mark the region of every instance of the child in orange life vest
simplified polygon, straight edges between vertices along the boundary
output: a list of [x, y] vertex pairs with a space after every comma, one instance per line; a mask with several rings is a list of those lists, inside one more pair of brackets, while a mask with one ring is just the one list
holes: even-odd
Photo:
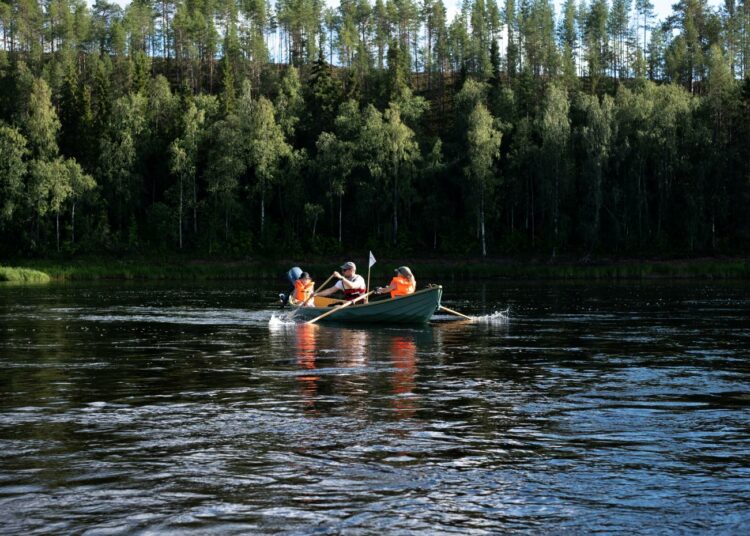
[[[295, 286], [293, 298], [295, 304], [302, 304], [313, 294], [315, 282], [311, 280], [309, 273], [303, 272], [295, 282]], [[306, 304], [306, 306], [314, 306], [314, 300], [309, 300]]]
[[392, 298], [407, 295], [415, 292], [416, 286], [416, 282], [413, 274], [408, 266], [402, 266], [394, 271], [394, 276], [387, 287], [379, 287], [375, 290], [377, 294], [381, 294], [385, 292], [390, 292]]

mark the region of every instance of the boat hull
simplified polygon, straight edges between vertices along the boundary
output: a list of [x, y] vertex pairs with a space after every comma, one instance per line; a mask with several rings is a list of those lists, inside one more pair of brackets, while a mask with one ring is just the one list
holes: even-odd
[[[351, 323], [376, 323], [409, 324], [423, 323], [427, 322], [439, 307], [442, 294], [442, 286], [433, 286], [408, 295], [395, 298], [376, 301], [365, 304], [357, 304], [346, 306], [323, 318], [320, 322]], [[295, 307], [294, 317], [303, 320], [310, 320], [330, 311], [332, 307]]]

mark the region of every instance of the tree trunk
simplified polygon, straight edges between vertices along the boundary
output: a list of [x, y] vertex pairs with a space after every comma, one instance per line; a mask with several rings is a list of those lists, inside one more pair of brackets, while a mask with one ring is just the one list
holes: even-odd
[[56, 213], [56, 242], [57, 250], [59, 253], [60, 249], [60, 242], [59, 221], [59, 209]]
[[183, 213], [183, 183], [182, 176], [180, 176], [179, 183], [179, 194], [178, 223], [179, 227], [178, 231], [179, 239], [179, 249], [182, 249], [183, 245], [182, 229]]
[[715, 252], [716, 250], [716, 233], [715, 214], [715, 210], [712, 210], [711, 236], [712, 236], [711, 240], [712, 244], [712, 251]]
[[594, 183], [595, 190], [594, 195], [595, 195], [594, 202], [594, 212], [593, 233], [590, 248], [590, 253], [592, 253], [598, 242], [598, 236], [600, 231], [601, 213], [603, 200], [602, 199], [603, 195], [602, 188], [602, 174], [601, 163], [596, 163], [596, 175]]
[[393, 195], [393, 242], [394, 246], [397, 243], [398, 227], [397, 204], [398, 206], [398, 165], [396, 161], [395, 166], [394, 186]]
[[264, 234], [264, 230], [265, 210], [265, 192], [263, 187], [261, 187], [261, 215], [260, 228], [261, 238]]
[[342, 202], [343, 194], [339, 194], [339, 208], [338, 235], [338, 239], [340, 245], [342, 242]]
[[485, 224], [484, 198], [484, 191], [482, 190], [480, 194], [480, 229], [482, 249], [482, 257], [486, 259], [487, 253], [486, 243]]
[[432, 89], [432, 33], [433, 29], [431, 24], [428, 24], [427, 29], [427, 40], [425, 70], [427, 74], [427, 89], [430, 90]]
[[72, 203], [71, 224], [71, 243], [75, 243], [75, 202]]
[[535, 244], [535, 208], [534, 193], [534, 189], [533, 180], [530, 180], [530, 185], [531, 217], [531, 224], [532, 244], [532, 248]]
[[555, 227], [555, 246], [557, 246], [559, 239], [560, 231], [559, 227], [560, 215], [560, 167], [556, 158], [555, 161], [555, 205], [554, 209], [555, 211], [552, 217], [554, 221]]
[[198, 228], [197, 227], [197, 179], [194, 175], [193, 180], [193, 221], [194, 235], [198, 236], [197, 235]]
[[163, 0], [162, 5], [162, 18], [163, 42], [164, 56], [168, 60], [170, 59], [169, 36], [169, 23], [167, 2]]

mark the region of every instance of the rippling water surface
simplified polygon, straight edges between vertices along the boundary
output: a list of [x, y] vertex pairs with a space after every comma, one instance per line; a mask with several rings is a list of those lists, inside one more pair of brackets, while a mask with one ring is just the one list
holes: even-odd
[[[3, 534], [264, 533], [305, 534], [502, 533], [679, 532], [747, 533], [750, 516], [750, 286], [695, 282], [605, 285], [478, 283], [447, 286], [443, 304], [479, 318], [471, 324], [440, 315], [426, 326], [355, 328], [285, 322], [270, 304], [279, 289], [269, 284], [80, 284], [25, 287], [0, 286], [0, 514]], [[509, 307], [508, 320], [496, 313]]]

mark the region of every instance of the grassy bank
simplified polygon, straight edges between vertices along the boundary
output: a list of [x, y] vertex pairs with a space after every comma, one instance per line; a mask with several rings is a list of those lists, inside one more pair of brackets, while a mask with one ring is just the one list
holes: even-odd
[[46, 273], [37, 270], [25, 268], [17, 268], [0, 266], [0, 282], [36, 283], [45, 283], [50, 281], [50, 276]]
[[22, 265], [48, 273], [54, 280], [103, 280], [107, 279], [122, 280], [238, 280], [271, 278], [278, 277], [280, 268], [272, 264], [249, 261], [211, 261], [174, 258], [167, 259], [145, 258], [118, 259], [96, 258], [82, 258], [66, 261], [40, 260], [22, 261]]
[[[417, 259], [380, 260], [373, 268], [372, 278], [379, 281], [388, 277], [395, 266], [410, 264], [419, 280], [435, 279], [450, 280], [475, 279], [520, 279], [605, 280], [673, 278], [678, 279], [696, 278], [701, 279], [750, 279], [750, 261], [743, 259], [703, 259], [647, 261], [643, 260], [610, 260], [587, 263], [573, 262], [550, 263], [531, 260], [502, 260], [496, 259], [484, 261]], [[6, 280], [44, 280], [28, 278], [48, 275], [57, 280], [88, 280], [109, 279], [132, 280], [222, 280], [278, 279], [292, 266], [299, 265], [321, 282], [340, 264], [341, 259], [319, 259], [306, 263], [298, 259], [286, 260], [257, 260], [225, 261], [178, 258], [159, 259], [153, 258], [112, 259], [100, 258], [89, 258], [64, 261], [41, 260], [16, 262], [22, 268], [0, 268], [0, 281], [7, 272]], [[360, 265], [359, 272], [366, 276], [366, 260], [353, 257]]]

